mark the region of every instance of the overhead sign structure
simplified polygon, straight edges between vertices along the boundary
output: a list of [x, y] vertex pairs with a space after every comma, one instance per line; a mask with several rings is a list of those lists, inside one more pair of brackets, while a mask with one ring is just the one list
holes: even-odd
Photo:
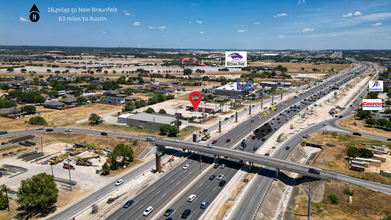
[[251, 90], [252, 82], [250, 81], [237, 81], [237, 90]]
[[369, 92], [383, 92], [383, 81], [369, 81]]
[[362, 108], [364, 110], [382, 110], [382, 100], [380, 99], [363, 99]]
[[225, 66], [228, 67], [247, 67], [247, 52], [243, 51], [226, 51], [225, 54]]

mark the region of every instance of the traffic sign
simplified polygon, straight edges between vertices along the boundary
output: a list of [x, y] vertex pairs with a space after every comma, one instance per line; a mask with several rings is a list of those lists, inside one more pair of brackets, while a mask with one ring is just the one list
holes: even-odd
[[301, 138], [304, 138], [308, 139], [308, 136], [304, 136]]
[[314, 104], [314, 107], [317, 107], [317, 104]]

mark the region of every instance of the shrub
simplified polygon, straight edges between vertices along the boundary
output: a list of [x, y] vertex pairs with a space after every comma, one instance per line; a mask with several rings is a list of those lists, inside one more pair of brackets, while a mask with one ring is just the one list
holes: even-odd
[[332, 193], [328, 195], [330, 196], [329, 197], [331, 201], [333, 204], [337, 204], [338, 203], [338, 199], [339, 199], [337, 195], [333, 193]]
[[39, 116], [34, 116], [36, 117], [31, 117], [28, 122], [33, 125], [46, 125], [47, 123], [45, 119], [43, 117]]
[[345, 188], [344, 191], [344, 193], [350, 196], [353, 196], [354, 193], [353, 190], [352, 190], [349, 188]]

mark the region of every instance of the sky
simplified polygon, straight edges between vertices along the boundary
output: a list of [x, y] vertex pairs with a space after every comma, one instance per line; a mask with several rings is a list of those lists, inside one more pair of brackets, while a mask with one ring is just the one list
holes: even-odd
[[[271, 49], [279, 50], [290, 49], [316, 50], [329, 49], [391, 49], [391, 1], [387, 0], [257, 0], [246, 1], [210, 0], [188, 1], [184, 0], [164, 1], [159, 0], [123, 1], [118, 0], [106, 1], [94, 0], [72, 1], [48, 1], [41, 0], [29, 1], [25, 0], [11, 1], [2, 0], [0, 4], [0, 45], [66, 46], [103, 47], [163, 48], [182, 49], [241, 49], [245, 50], [258, 49], [264, 50]], [[36, 22], [30, 22], [30, 10], [34, 3], [38, 7], [40, 19]], [[111, 11], [101, 12], [92, 12], [92, 8], [99, 9], [106, 9], [110, 7]], [[79, 12], [82, 8], [91, 10], [90, 12]], [[82, 21], [71, 21], [79, 18]], [[99, 18], [103, 21], [94, 21]], [[60, 9], [55, 13], [56, 8]]]

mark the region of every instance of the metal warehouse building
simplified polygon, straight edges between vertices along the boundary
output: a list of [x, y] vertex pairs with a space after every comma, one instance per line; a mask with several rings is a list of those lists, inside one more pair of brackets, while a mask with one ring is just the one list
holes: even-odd
[[151, 113], [153, 114], [147, 113], [142, 113], [144, 112], [127, 117], [127, 125], [133, 127], [139, 127], [145, 129], [157, 131], [160, 131], [159, 127], [165, 125], [170, 126], [175, 124], [176, 118], [173, 116]]

